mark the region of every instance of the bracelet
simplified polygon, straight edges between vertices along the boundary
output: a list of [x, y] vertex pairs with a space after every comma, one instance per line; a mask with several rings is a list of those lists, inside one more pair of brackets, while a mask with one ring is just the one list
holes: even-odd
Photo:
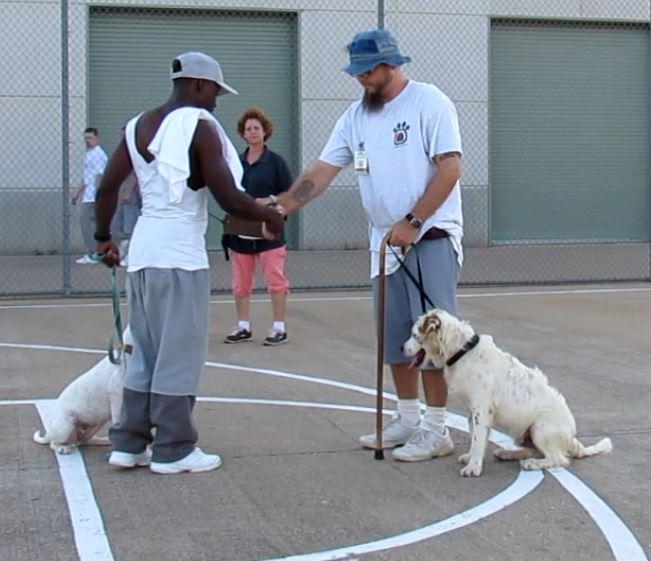
[[102, 234], [102, 233], [95, 232], [93, 236], [95, 241], [100, 242], [107, 242], [111, 240], [111, 234], [109, 233]]

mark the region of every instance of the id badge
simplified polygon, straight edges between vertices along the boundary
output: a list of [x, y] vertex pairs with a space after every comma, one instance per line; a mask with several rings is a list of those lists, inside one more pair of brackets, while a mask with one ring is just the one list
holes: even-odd
[[364, 148], [364, 144], [360, 142], [358, 149], [354, 151], [354, 169], [356, 173], [361, 174], [367, 174], [369, 171], [369, 167], [368, 158]]

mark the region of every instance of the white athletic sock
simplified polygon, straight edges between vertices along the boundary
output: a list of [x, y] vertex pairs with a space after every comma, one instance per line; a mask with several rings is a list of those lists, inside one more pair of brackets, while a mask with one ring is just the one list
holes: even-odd
[[285, 332], [285, 322], [283, 321], [274, 321], [272, 327], [272, 329], [276, 331]]
[[418, 399], [398, 399], [398, 412], [403, 423], [409, 426], [417, 426], [420, 421], [420, 403]]
[[425, 415], [425, 422], [433, 428], [439, 429], [443, 434], [445, 431], [445, 423], [446, 407], [435, 407], [427, 405]]
[[247, 330], [247, 331], [251, 331], [251, 323], [250, 321], [240, 320], [238, 322], [238, 327], [240, 327]]

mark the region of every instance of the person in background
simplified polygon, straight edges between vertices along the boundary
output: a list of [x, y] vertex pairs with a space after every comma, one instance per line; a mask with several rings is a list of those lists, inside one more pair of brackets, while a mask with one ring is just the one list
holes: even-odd
[[[285, 270], [287, 250], [284, 234], [278, 239], [270, 240], [239, 235], [228, 235], [228, 242], [232, 265], [232, 284], [238, 319], [238, 326], [224, 339], [225, 343], [238, 343], [251, 340], [252, 336], [250, 309], [250, 297], [253, 290], [256, 264], [260, 262], [269, 294], [271, 298], [273, 323], [263, 343], [267, 346], [275, 346], [288, 342], [286, 323], [286, 303], [289, 285]], [[238, 132], [247, 143], [247, 148], [240, 156], [244, 172], [242, 184], [248, 194], [255, 198], [258, 203], [265, 205], [275, 205], [277, 195], [289, 189], [292, 179], [288, 165], [282, 157], [268, 148], [266, 143], [273, 134], [273, 122], [261, 108], [253, 107], [246, 110], [237, 123]]]
[[84, 139], [86, 146], [86, 151], [84, 159], [83, 176], [81, 184], [71, 197], [71, 203], [76, 206], [77, 202], [81, 202], [80, 217], [80, 225], [86, 253], [74, 262], [78, 264], [95, 264], [99, 262], [91, 257], [95, 251], [96, 241], [92, 238], [95, 231], [95, 204], [96, 192], [108, 160], [107, 154], [100, 145], [99, 132], [95, 127], [89, 127], [84, 130]]

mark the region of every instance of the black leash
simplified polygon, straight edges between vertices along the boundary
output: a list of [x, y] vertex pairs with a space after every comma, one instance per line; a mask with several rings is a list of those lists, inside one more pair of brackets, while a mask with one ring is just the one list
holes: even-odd
[[[416, 252], [417, 269], [418, 273], [418, 280], [405, 265], [405, 259], [402, 259], [395, 251], [393, 246], [389, 245], [389, 247], [407, 276], [419, 291], [423, 313], [427, 312], [425, 301], [433, 308], [437, 308], [424, 290], [422, 273], [420, 261], [416, 244], [411, 244]], [[462, 348], [446, 361], [446, 365], [449, 367], [455, 364], [464, 356], [478, 345], [480, 338], [479, 334], [474, 334], [470, 340], [466, 342]]]
[[405, 264], [405, 259], [402, 259], [390, 244], [389, 248], [400, 264], [400, 266], [410, 280], [416, 287], [418, 289], [423, 313], [427, 313], [426, 302], [433, 308], [437, 308], [435, 304], [427, 294], [424, 287], [422, 271], [416, 243], [411, 245], [416, 253], [417, 268], [418, 274], [418, 279], [416, 279], [412, 272], [408, 268]]

